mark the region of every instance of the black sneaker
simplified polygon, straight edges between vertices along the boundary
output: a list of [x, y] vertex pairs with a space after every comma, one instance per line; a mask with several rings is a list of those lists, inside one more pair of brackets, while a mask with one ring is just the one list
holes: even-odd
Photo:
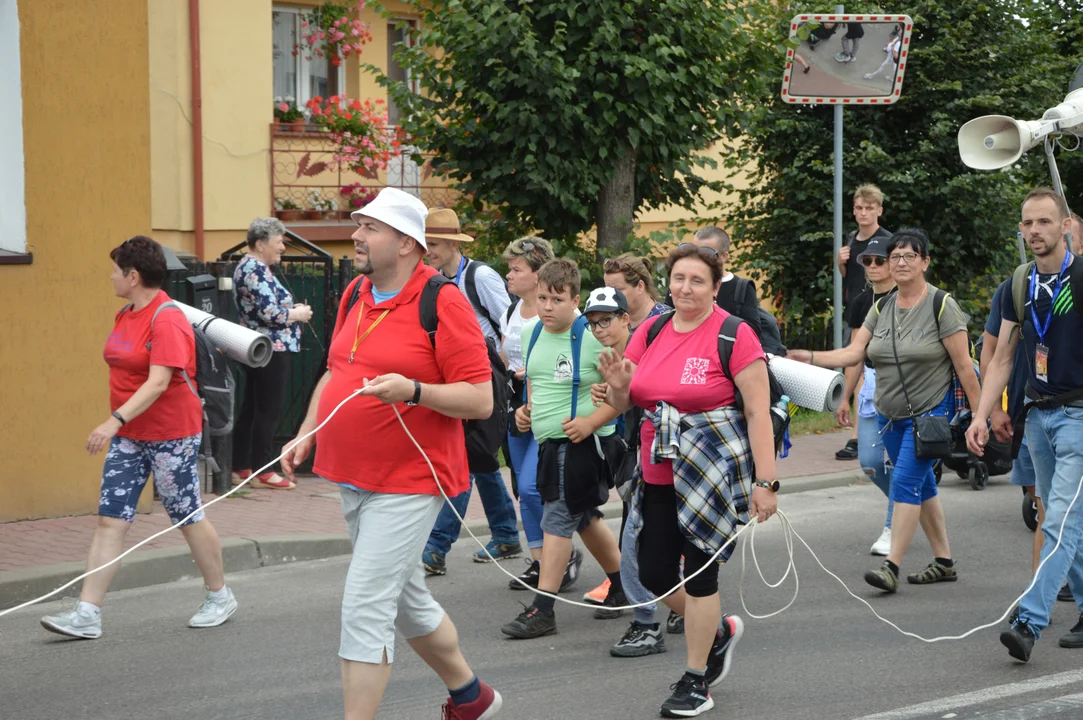
[[708, 685], [704, 679], [686, 674], [677, 682], [669, 687], [674, 692], [662, 705], [660, 710], [662, 717], [673, 718], [694, 717], [713, 708], [714, 704], [709, 692]]
[[1057, 596], [1057, 600], [1063, 602], [1074, 602], [1075, 598], [1069, 586], [1066, 583], [1059, 591]]
[[666, 622], [666, 632], [669, 634], [679, 635], [684, 634], [685, 630], [684, 625], [684, 617], [676, 612], [671, 610]]
[[835, 456], [837, 460], [854, 460], [858, 458], [858, 444], [856, 440], [849, 439], [843, 449], [836, 452]]
[[578, 579], [581, 565], [583, 561], [583, 556], [581, 552], [573, 546], [572, 553], [567, 565], [565, 573], [558, 592], [565, 592], [571, 589]]
[[658, 624], [648, 625], [633, 621], [623, 636], [610, 650], [611, 656], [628, 658], [645, 656], [667, 652], [663, 634]]
[[733, 615], [724, 615], [722, 624], [725, 632], [720, 631], [716, 636], [709, 655], [705, 674], [707, 684], [712, 688], [725, 679], [730, 669], [735, 647], [743, 635], [743, 622], [739, 616]]
[[1083, 614], [1081, 614], [1078, 622], [1071, 629], [1068, 634], [1061, 637], [1058, 644], [1061, 648], [1076, 649], [1083, 648]]
[[594, 619], [604, 620], [619, 618], [623, 614], [623, 610], [611, 609], [627, 605], [628, 601], [623, 589], [614, 591], [612, 585], [602, 606], [595, 610], [594, 615]]
[[1035, 640], [1035, 635], [1026, 622], [1017, 622], [1008, 629], [1001, 633], [1000, 640], [1003, 645], [1008, 648], [1011, 657], [1022, 662], [1028, 662]]
[[[518, 579], [529, 586], [529, 589], [536, 590], [538, 585], [540, 572], [540, 563], [536, 560], [527, 560], [528, 568], [525, 572], [518, 576]], [[509, 589], [514, 590], [528, 590], [521, 583], [514, 580], [509, 580]]]
[[523, 612], [513, 621], [503, 626], [501, 630], [504, 634], [517, 639], [530, 639], [557, 633], [557, 629], [555, 621], [555, 613], [551, 611], [547, 612], [533, 606], [525, 608]]

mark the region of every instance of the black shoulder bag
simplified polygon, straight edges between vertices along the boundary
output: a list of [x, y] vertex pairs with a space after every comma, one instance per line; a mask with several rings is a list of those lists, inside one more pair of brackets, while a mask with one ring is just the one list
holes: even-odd
[[897, 295], [895, 299], [896, 304], [892, 309], [891, 333], [893, 354], [897, 365], [903, 390], [911, 420], [914, 438], [915, 457], [920, 460], [935, 460], [947, 458], [951, 456], [952, 437], [948, 419], [943, 416], [915, 416], [907, 389], [902, 365], [897, 352], [896, 333]]

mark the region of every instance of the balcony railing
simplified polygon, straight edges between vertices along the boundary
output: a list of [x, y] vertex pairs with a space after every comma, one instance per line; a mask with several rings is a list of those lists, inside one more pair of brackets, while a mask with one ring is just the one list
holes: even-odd
[[[429, 207], [452, 206], [459, 193], [448, 188], [444, 181], [434, 176], [427, 155], [421, 164], [416, 163], [406, 154], [392, 158], [386, 169], [363, 175], [339, 166], [333, 155], [335, 146], [321, 125], [275, 125], [270, 126], [271, 169], [270, 210], [287, 224], [301, 223], [346, 224], [349, 220], [349, 214], [364, 197], [389, 186], [401, 189], [418, 197]], [[334, 210], [318, 209], [313, 199], [331, 200]], [[357, 185], [351, 196], [343, 195], [343, 187]], [[282, 210], [284, 200], [298, 209]], [[309, 239], [322, 239], [310, 234]]]

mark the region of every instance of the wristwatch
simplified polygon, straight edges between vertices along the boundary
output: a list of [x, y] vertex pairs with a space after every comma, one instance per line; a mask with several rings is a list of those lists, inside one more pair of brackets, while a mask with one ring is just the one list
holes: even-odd
[[406, 406], [415, 406], [419, 405], [420, 401], [421, 393], [421, 385], [419, 381], [415, 379], [413, 382], [414, 384], [414, 394], [411, 400], [406, 401]]
[[769, 482], [758, 480], [754, 482], [754, 486], [764, 488], [776, 493], [780, 490], [780, 482], [776, 480]]

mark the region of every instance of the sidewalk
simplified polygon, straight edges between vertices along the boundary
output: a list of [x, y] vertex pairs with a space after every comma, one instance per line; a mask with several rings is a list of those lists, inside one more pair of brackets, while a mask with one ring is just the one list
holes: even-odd
[[[206, 511], [223, 541], [227, 570], [233, 571], [299, 560], [315, 559], [349, 552], [336, 485], [313, 476], [299, 477], [297, 488], [291, 491], [254, 490], [226, 498]], [[40, 588], [42, 593], [81, 573], [97, 521], [96, 516], [79, 516], [0, 524], [0, 609], [35, 596], [28, 593]], [[833, 455], [846, 441], [848, 432], [797, 437], [789, 458], [779, 460], [778, 473], [784, 492], [852, 484], [862, 477], [856, 462], [838, 462]], [[181, 532], [174, 531], [154, 540], [126, 559], [113, 588], [132, 587], [196, 575]], [[127, 548], [171, 525], [161, 505], [154, 503], [151, 513], [138, 515], [127, 536]], [[489, 534], [480, 499], [474, 492], [466, 514], [469, 527], [478, 535]], [[607, 514], [620, 517], [620, 502], [613, 492]], [[155, 566], [153, 570], [135, 570], [136, 565]], [[460, 552], [472, 551], [472, 545], [462, 545]], [[205, 504], [217, 496], [206, 495]], [[801, 482], [785, 482], [800, 477]]]

